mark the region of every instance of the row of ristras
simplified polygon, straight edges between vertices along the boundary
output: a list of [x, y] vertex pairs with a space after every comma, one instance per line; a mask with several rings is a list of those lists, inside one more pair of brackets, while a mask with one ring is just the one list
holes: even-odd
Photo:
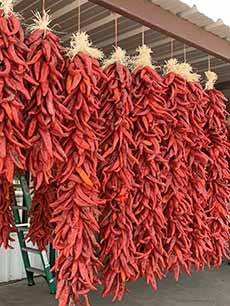
[[228, 257], [229, 236], [228, 207], [230, 174], [229, 169], [229, 143], [226, 122], [226, 97], [213, 87], [218, 76], [209, 70], [206, 74], [208, 80], [204, 90], [199, 81], [199, 76], [193, 72], [190, 65], [171, 59], [166, 63], [162, 77], [151, 63], [151, 50], [144, 45], [138, 49], [138, 54], [132, 62], [132, 71], [129, 67], [130, 62], [123, 50], [116, 48], [110, 59], [106, 60], [103, 67], [99, 64], [103, 53], [92, 47], [85, 32], [74, 34], [67, 52], [60, 44], [60, 38], [49, 29], [49, 18], [48, 14], [38, 15], [29, 35], [25, 37], [20, 22], [13, 12], [11, 5], [3, 6], [0, 13], [0, 188], [0, 246], [9, 247], [10, 235], [15, 229], [12, 214], [13, 180], [18, 171], [30, 171], [34, 190], [30, 229], [27, 237], [43, 251], [50, 241], [59, 252], [55, 266], [59, 306], [76, 305], [89, 305], [88, 293], [103, 285], [102, 297], [112, 294], [114, 300], [120, 301], [127, 290], [128, 283], [143, 277], [156, 290], [158, 281], [172, 271], [178, 280], [183, 270], [189, 275], [193, 269], [215, 268], [221, 265], [223, 256]]

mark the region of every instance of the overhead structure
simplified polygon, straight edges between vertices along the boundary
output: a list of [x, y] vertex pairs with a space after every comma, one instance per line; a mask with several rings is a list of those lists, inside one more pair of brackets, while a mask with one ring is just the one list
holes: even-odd
[[91, 0], [91, 2], [102, 6], [108, 9], [123, 15], [152, 29], [183, 42], [200, 50], [220, 58], [230, 63], [230, 43], [194, 24], [169, 12], [157, 5], [149, 1], [137, 0], [134, 1], [130, 0]]

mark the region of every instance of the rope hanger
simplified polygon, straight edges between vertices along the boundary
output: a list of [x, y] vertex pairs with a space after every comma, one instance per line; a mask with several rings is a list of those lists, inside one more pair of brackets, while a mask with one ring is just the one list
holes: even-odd
[[171, 54], [171, 58], [173, 58], [174, 54], [174, 40], [172, 37], [170, 44]]
[[118, 45], [118, 18], [116, 12], [115, 15], [114, 22], [114, 26], [115, 40], [115, 46], [117, 49]]
[[77, 0], [77, 29], [79, 33], [81, 29], [81, 0]]
[[187, 60], [186, 47], [185, 43], [184, 45], [184, 61], [186, 64]]
[[142, 46], [144, 46], [145, 42], [145, 35], [144, 26], [142, 26], [141, 39]]

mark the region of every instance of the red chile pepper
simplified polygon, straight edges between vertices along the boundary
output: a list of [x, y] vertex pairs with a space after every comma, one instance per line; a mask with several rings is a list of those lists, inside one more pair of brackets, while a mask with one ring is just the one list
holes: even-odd
[[6, 18], [2, 9], [0, 12], [0, 25], [1, 31], [0, 36], [1, 46], [0, 81], [0, 156], [0, 217], [0, 246], [9, 247], [10, 233], [16, 229], [13, 223], [12, 210], [11, 206], [13, 201], [12, 192], [12, 185], [14, 176], [16, 169], [25, 170], [25, 157], [24, 152], [31, 144], [23, 136], [25, 128], [23, 118], [24, 100], [31, 98], [25, 86], [25, 81], [24, 76], [25, 72], [20, 67], [26, 67], [25, 53], [26, 47], [24, 43], [24, 35], [19, 21], [12, 13]]
[[31, 173], [34, 186], [34, 195], [30, 214], [31, 218], [31, 225], [27, 237], [42, 250], [46, 248], [48, 242], [52, 241], [53, 224], [50, 223], [52, 208], [48, 205], [56, 200], [56, 173], [58, 166], [66, 160], [66, 155], [63, 149], [62, 144], [63, 138], [68, 136], [68, 130], [65, 124], [66, 121], [71, 120], [70, 111], [63, 105], [64, 95], [64, 83], [62, 82], [64, 71], [64, 59], [62, 55], [64, 48], [60, 46], [60, 39], [49, 31], [34, 30], [28, 37], [26, 41], [27, 46], [30, 50], [27, 54], [27, 64], [29, 68], [25, 76], [31, 97], [27, 104], [25, 109], [26, 127], [26, 136], [33, 146], [27, 151], [27, 156], [28, 168]]
[[190, 132], [188, 134], [188, 140], [184, 142], [185, 150], [188, 152], [187, 157], [187, 161], [189, 168], [189, 179], [187, 192], [191, 200], [193, 216], [191, 227], [194, 229], [189, 237], [191, 242], [191, 250], [192, 252], [191, 257], [196, 270], [203, 269], [208, 262], [205, 257], [206, 254], [213, 252], [213, 248], [211, 240], [212, 232], [210, 232], [208, 225], [208, 217], [206, 213], [208, 196], [206, 188], [207, 167], [209, 160], [207, 153], [205, 152], [210, 145], [210, 141], [205, 134], [204, 129], [207, 119], [207, 115], [205, 111], [208, 102], [208, 98], [199, 82], [187, 82], [187, 87], [188, 91], [186, 99], [189, 103], [187, 109], [191, 126]]
[[[57, 297], [59, 300], [59, 306], [67, 305], [71, 302], [80, 305], [84, 304], [89, 305], [87, 294], [92, 290], [96, 290], [96, 285], [100, 283], [98, 272], [102, 265], [95, 253], [99, 249], [99, 245], [94, 234], [99, 232], [98, 218], [99, 214], [99, 206], [103, 205], [104, 201], [99, 198], [99, 194], [100, 186], [96, 171], [98, 159], [98, 139], [99, 131], [98, 118], [99, 100], [98, 95], [99, 91], [98, 84], [101, 79], [105, 77], [99, 67], [98, 61], [93, 59], [89, 56], [79, 52], [72, 60], [67, 60], [66, 90], [67, 94], [64, 105], [72, 115], [73, 120], [68, 122], [67, 126], [69, 133], [68, 137], [63, 144], [64, 151], [67, 159], [58, 170], [57, 178], [57, 200], [51, 205], [53, 210], [52, 217], [52, 222], [55, 224], [53, 245], [59, 252], [55, 267], [57, 280]], [[75, 72], [69, 73], [69, 66], [71, 66]], [[78, 81], [74, 78], [77, 74]]]
[[29, 239], [32, 243], [37, 245], [40, 250], [45, 250], [48, 244], [48, 243], [52, 242], [53, 238], [53, 227], [50, 222], [52, 211], [50, 205], [56, 198], [56, 189], [55, 184], [50, 183], [49, 185], [45, 184], [40, 187], [39, 189], [34, 191], [33, 199], [32, 203], [32, 207], [29, 213], [31, 217], [29, 231], [25, 239]]
[[14, 222], [12, 213], [13, 193], [13, 188], [12, 184], [8, 182], [6, 178], [1, 177], [0, 180], [0, 247], [3, 246], [6, 248], [11, 247], [9, 243], [13, 241], [14, 241], [10, 236], [11, 233], [16, 231], [16, 228]]
[[[56, 90], [57, 81], [55, 77], [56, 70], [63, 73], [62, 65], [64, 60], [61, 54], [63, 49], [59, 44], [59, 39], [54, 35], [50, 36], [49, 30], [44, 38], [44, 32], [36, 30], [29, 35], [26, 45], [30, 48], [34, 41], [34, 36], [38, 41], [40, 38], [40, 42], [36, 47], [31, 55], [32, 59], [28, 61], [29, 71], [26, 75], [26, 79], [31, 93], [31, 101], [27, 104], [25, 113], [26, 115], [26, 130], [28, 140], [34, 139], [32, 146], [28, 153], [29, 167], [37, 190], [43, 183], [48, 183], [52, 177], [52, 171], [55, 161], [63, 162], [66, 157], [61, 146], [61, 141], [63, 137], [67, 136], [64, 124], [64, 122], [70, 118], [70, 112], [62, 105], [64, 88], [62, 86]], [[49, 67], [55, 60], [55, 66]], [[36, 152], [38, 147], [40, 147], [40, 152]], [[61, 150], [62, 156], [59, 155]], [[60, 72], [58, 75], [60, 80]], [[57, 51], [59, 55], [57, 58]]]
[[207, 179], [206, 186], [208, 197], [208, 204], [206, 209], [206, 213], [208, 218], [208, 226], [211, 233], [211, 241], [213, 249], [210, 250], [204, 254], [209, 266], [215, 268], [221, 265], [223, 256], [229, 259], [229, 209], [228, 203], [230, 195], [230, 186], [229, 188], [230, 176], [229, 166], [230, 150], [229, 139], [227, 138], [228, 132], [226, 125], [226, 116], [228, 115], [226, 111], [226, 102], [227, 100], [219, 90], [214, 88], [212, 89], [207, 89], [206, 93], [208, 97], [208, 101], [206, 105], [205, 113], [207, 117], [207, 121], [204, 128], [206, 137], [210, 140], [210, 144], [205, 153], [209, 156], [209, 160], [207, 168]]
[[114, 63], [107, 67], [104, 71], [108, 79], [102, 82], [100, 89], [102, 96], [102, 100], [99, 118], [102, 123], [103, 129], [102, 138], [100, 144], [100, 153], [103, 159], [99, 164], [99, 176], [101, 183], [102, 198], [106, 199], [106, 205], [102, 211], [102, 215], [100, 221], [100, 243], [101, 247], [100, 260], [105, 263], [102, 273], [102, 279], [104, 287], [102, 295], [104, 297], [111, 293], [113, 296], [113, 300], [121, 300], [126, 290], [126, 285], [128, 281], [132, 281], [137, 279], [139, 275], [139, 271], [136, 256], [136, 251], [133, 234], [133, 224], [136, 220], [133, 210], [133, 206], [134, 174], [132, 170], [134, 164], [138, 162], [132, 152], [132, 148], [136, 146], [132, 133], [133, 125], [130, 116], [133, 109], [133, 102], [130, 97], [132, 81], [131, 75], [127, 67], [119, 63]]
[[178, 279], [182, 268], [189, 274], [191, 266], [193, 263], [191, 247], [191, 233], [193, 230], [191, 226], [193, 219], [193, 202], [187, 190], [189, 182], [189, 168], [187, 163], [188, 155], [188, 151], [185, 147], [185, 143], [189, 138], [189, 134], [191, 131], [191, 125], [189, 119], [189, 112], [188, 107], [190, 103], [186, 98], [188, 90], [186, 81], [180, 76], [170, 71], [165, 77], [164, 82], [167, 87], [167, 91], [163, 96], [167, 104], [167, 108], [168, 114], [176, 119], [176, 123], [170, 127], [169, 133], [165, 129], [165, 137], [161, 145], [161, 149], [164, 158], [168, 164], [168, 171], [165, 171], [165, 187], [162, 193], [162, 203], [164, 207], [164, 214], [167, 226], [163, 232], [164, 238], [163, 247], [167, 254], [166, 259], [166, 272], [173, 272], [176, 280]]
[[152, 68], [148, 66], [138, 66], [132, 74], [132, 98], [134, 106], [134, 110], [132, 114], [132, 119], [134, 126], [133, 138], [136, 145], [134, 152], [134, 156], [140, 162], [134, 167], [135, 175], [135, 181], [137, 185], [135, 189], [134, 204], [134, 212], [137, 222], [134, 231], [134, 239], [138, 255], [138, 264], [141, 275], [145, 277], [147, 282], [151, 284], [153, 289], [157, 290], [156, 278], [162, 279], [166, 267], [167, 253], [163, 246], [164, 238], [164, 231], [167, 226], [162, 203], [162, 194], [165, 188], [166, 174], [168, 171], [168, 161], [160, 147], [168, 140], [172, 128], [176, 123], [176, 119], [168, 112], [166, 100], [162, 97], [166, 92], [167, 88], [163, 82], [163, 78]]

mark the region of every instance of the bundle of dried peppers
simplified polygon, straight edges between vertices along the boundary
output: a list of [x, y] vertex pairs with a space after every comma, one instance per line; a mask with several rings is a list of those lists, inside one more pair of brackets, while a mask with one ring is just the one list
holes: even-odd
[[24, 33], [19, 20], [13, 12], [12, 2], [8, 0], [5, 4], [3, 0], [0, 10], [0, 101], [1, 99], [0, 108], [0, 187], [1, 191], [0, 204], [0, 246], [9, 247], [10, 232], [15, 231], [12, 215], [12, 184], [16, 168], [17, 170], [25, 170], [25, 158], [24, 151], [30, 144], [23, 135], [25, 126], [22, 115], [24, 107], [24, 101], [30, 99], [30, 95], [25, 86], [25, 81], [28, 76], [28, 66], [25, 59], [25, 54], [29, 50], [24, 41]]
[[27, 154], [28, 163], [28, 167], [31, 174], [34, 188], [34, 193], [31, 213], [31, 225], [27, 236], [32, 242], [37, 244], [43, 250], [52, 239], [52, 235], [53, 227], [50, 223], [51, 211], [49, 204], [55, 200], [55, 195], [56, 167], [66, 161], [66, 155], [62, 147], [62, 140], [69, 135], [68, 130], [65, 125], [66, 121], [71, 120], [70, 111], [62, 104], [65, 97], [64, 82], [64, 77], [65, 61], [62, 54], [64, 49], [60, 44], [60, 39], [49, 29], [50, 19], [48, 14], [44, 12], [42, 17], [38, 12], [35, 16], [34, 23], [31, 27], [31, 32], [27, 38], [26, 43], [30, 51], [27, 54], [27, 64], [29, 68], [27, 81], [31, 99], [27, 104], [25, 109], [26, 127], [26, 138], [30, 141], [32, 145]]
[[164, 248], [167, 253], [166, 272], [173, 272], [176, 280], [178, 279], [182, 268], [189, 274], [191, 265], [193, 263], [191, 245], [191, 234], [193, 230], [192, 226], [193, 218], [193, 202], [187, 191], [189, 178], [189, 169], [187, 161], [187, 153], [184, 143], [190, 141], [189, 134], [192, 129], [189, 118], [188, 106], [190, 103], [186, 98], [188, 91], [186, 79], [187, 72], [183, 64], [179, 64], [175, 59], [170, 59], [165, 66], [165, 77], [164, 82], [167, 88], [167, 92], [163, 96], [165, 100], [168, 113], [176, 119], [176, 123], [171, 128], [167, 139], [163, 143], [161, 149], [163, 153], [163, 157], [167, 160], [169, 169], [166, 175], [166, 179], [165, 188], [162, 194], [162, 200], [164, 207], [164, 214], [167, 226], [164, 232]]
[[130, 74], [126, 52], [118, 47], [106, 62], [103, 71], [98, 61], [103, 56], [100, 51], [92, 47], [86, 33], [73, 34], [66, 61], [63, 56], [64, 49], [60, 44], [60, 40], [50, 28], [50, 18], [46, 12], [37, 15], [26, 40], [19, 20], [13, 12], [12, 1], [6, 0], [0, 9], [0, 246], [9, 247], [10, 235], [15, 229], [12, 213], [13, 193], [13, 179], [16, 171], [30, 170], [34, 187], [31, 214], [31, 225], [27, 237], [42, 250], [52, 241], [59, 254], [54, 267], [58, 282], [57, 295], [59, 306], [74, 305], [89, 305], [88, 294], [91, 290], [97, 290], [96, 285], [103, 283], [102, 297], [112, 294], [114, 300], [120, 301], [127, 290], [127, 283], [143, 277], [157, 290], [156, 280], [173, 271], [176, 281], [184, 269], [189, 275], [193, 268], [217, 267], [221, 264], [223, 256], [228, 257], [229, 239], [229, 209], [227, 203], [230, 196], [229, 145], [227, 137], [225, 96], [213, 87], [217, 77], [212, 71], [205, 72], [208, 79], [205, 90], [201, 86], [198, 75], [193, 73], [190, 65], [171, 59], [166, 63], [164, 78], [158, 74], [151, 62], [151, 50], [144, 45], [138, 49], [139, 53], [134, 62], [134, 71]]
[[134, 231], [134, 239], [138, 254], [138, 265], [140, 270], [141, 276], [145, 276], [147, 283], [151, 283], [152, 287], [157, 290], [156, 277], [160, 279], [163, 277], [166, 266], [166, 262], [167, 254], [163, 246], [164, 236], [163, 229], [166, 229], [166, 221], [163, 210], [164, 206], [162, 202], [162, 193], [165, 189], [166, 175], [168, 172], [168, 160], [164, 157], [162, 149], [170, 136], [172, 127], [176, 124], [176, 119], [168, 112], [166, 102], [163, 96], [166, 92], [167, 88], [164, 83], [162, 78], [156, 71], [151, 62], [151, 50], [144, 45], [138, 49], [138, 55], [135, 60], [134, 65], [134, 70], [132, 74], [132, 96], [134, 108], [132, 115], [132, 119], [134, 126], [133, 136], [136, 146], [134, 150], [134, 155], [139, 163], [134, 166], [136, 188], [134, 200], [134, 212], [137, 222]]
[[229, 259], [229, 243], [230, 239], [229, 232], [229, 205], [228, 203], [230, 195], [230, 173], [229, 169], [230, 145], [227, 137], [228, 133], [226, 125], [226, 121], [227, 113], [225, 104], [227, 100], [223, 94], [218, 90], [213, 87], [217, 79], [217, 75], [213, 72], [209, 71], [206, 73], [207, 81], [205, 91], [208, 97], [208, 102], [206, 106], [205, 112], [207, 119], [206, 124], [204, 128], [206, 137], [210, 140], [209, 146], [206, 152], [209, 158], [207, 169], [206, 188], [208, 195], [208, 201], [206, 211], [208, 219], [208, 225], [212, 243], [213, 249], [211, 252], [206, 252], [205, 256], [210, 266], [215, 268], [221, 265], [223, 256]]
[[133, 237], [133, 223], [136, 223], [136, 219], [133, 209], [133, 192], [135, 184], [134, 177], [133, 166], [138, 163], [132, 152], [132, 147], [137, 147], [132, 135], [133, 125], [130, 116], [133, 109], [133, 103], [131, 97], [132, 78], [128, 68], [125, 52], [118, 47], [109, 60], [105, 63], [106, 67], [104, 71], [108, 79], [103, 81], [100, 88], [101, 94], [101, 107], [99, 115], [103, 129], [102, 134], [103, 136], [100, 143], [100, 153], [103, 159], [99, 164], [98, 172], [101, 183], [101, 187], [102, 196], [106, 201], [100, 221], [100, 260], [105, 263], [102, 273], [102, 279], [104, 287], [102, 295], [106, 297], [109, 293], [113, 293], [113, 300], [121, 300], [126, 289], [126, 283], [137, 279], [139, 275], [139, 271], [136, 256], [136, 249]]
[[184, 143], [189, 171], [187, 192], [188, 196], [191, 200], [193, 217], [191, 226], [193, 230], [191, 233], [191, 259], [190, 263], [191, 265], [189, 269], [192, 270], [192, 264], [194, 264], [196, 270], [203, 269], [208, 262], [205, 257], [206, 254], [213, 251], [211, 240], [211, 233], [208, 227], [208, 218], [206, 213], [208, 194], [206, 188], [207, 167], [209, 159], [205, 151], [206, 151], [209, 145], [209, 140], [205, 134], [204, 129], [207, 119], [205, 110], [208, 102], [207, 96], [204, 91], [199, 81], [199, 75], [195, 73], [192, 73], [192, 67], [188, 64], [183, 64], [188, 68], [189, 72], [186, 77], [187, 81], [186, 84], [188, 91], [186, 97], [188, 103], [187, 108], [191, 128]]
[[92, 290], [96, 290], [96, 284], [100, 284], [98, 271], [102, 265], [96, 255], [99, 245], [95, 236], [99, 231], [98, 219], [99, 213], [99, 207], [105, 202], [99, 198], [100, 184], [96, 174], [98, 159], [98, 135], [99, 131], [98, 116], [98, 112], [100, 105], [100, 93], [98, 85], [102, 78], [105, 78], [100, 67], [98, 60], [102, 55], [100, 51], [91, 47], [88, 37], [85, 33], [77, 33], [72, 35], [71, 45], [68, 53], [69, 57], [66, 67], [67, 71], [66, 84], [67, 95], [64, 104], [72, 115], [73, 120], [69, 122], [67, 126], [70, 131], [68, 138], [64, 142], [64, 151], [67, 159], [58, 175], [58, 179], [57, 200], [51, 206], [53, 210], [52, 221], [56, 224], [54, 232], [55, 237], [53, 243], [54, 247], [59, 251], [59, 255], [56, 261], [55, 267], [58, 284], [57, 289], [57, 296], [60, 306], [81, 304], [89, 305], [87, 294]]

